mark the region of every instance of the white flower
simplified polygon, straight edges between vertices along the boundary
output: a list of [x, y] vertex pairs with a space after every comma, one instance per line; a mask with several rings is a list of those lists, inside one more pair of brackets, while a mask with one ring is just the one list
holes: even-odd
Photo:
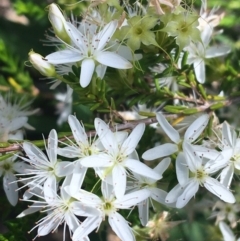
[[30, 167], [26, 164], [22, 162], [15, 162], [17, 156], [13, 156], [1, 161], [0, 162], [0, 176], [3, 176], [3, 187], [8, 200], [9, 201], [11, 205], [15, 206], [17, 204], [18, 198], [18, 192], [17, 190], [18, 188], [15, 175], [14, 174], [15, 172], [20, 173], [25, 173], [26, 169]]
[[127, 170], [137, 173], [141, 175], [155, 179], [160, 179], [161, 176], [143, 163], [138, 160], [138, 157], [131, 156], [131, 154], [136, 156], [134, 153], [137, 145], [144, 132], [145, 126], [144, 124], [138, 124], [133, 130], [126, 140], [122, 143], [119, 143], [116, 137], [105, 123], [101, 119], [97, 118], [95, 120], [95, 128], [100, 139], [103, 145], [106, 150], [105, 153], [100, 153], [96, 155], [92, 155], [81, 160], [81, 165], [88, 167], [101, 168], [104, 174], [99, 177], [105, 180], [110, 179], [114, 187], [115, 195], [119, 198], [123, 196], [125, 192], [126, 186], [126, 180]]
[[94, 208], [98, 211], [97, 215], [91, 212], [91, 216], [84, 220], [74, 233], [73, 238], [72, 236], [73, 241], [81, 240], [91, 232], [95, 229], [100, 226], [101, 222], [108, 216], [108, 221], [111, 227], [118, 237], [123, 241], [136, 241], [132, 229], [128, 225], [127, 221], [117, 212], [120, 209], [128, 209], [133, 206], [137, 205], [140, 202], [148, 197], [148, 190], [141, 190], [131, 193], [127, 194], [120, 198], [115, 198], [113, 186], [106, 183], [107, 182], [102, 182], [102, 193], [104, 197], [100, 198], [94, 194], [81, 190], [75, 194], [71, 194], [74, 198], [78, 199], [83, 205], [86, 205], [86, 209], [89, 206]]
[[[179, 166], [177, 170], [178, 180], [181, 180], [178, 185], [173, 188], [168, 194], [166, 198], [166, 203], [172, 203], [176, 202], [176, 207], [181, 208], [185, 206], [193, 196], [198, 192], [199, 186], [203, 186], [215, 195], [224, 201], [230, 203], [235, 203], [235, 198], [231, 192], [223, 185], [219, 181], [209, 176], [221, 169], [224, 162], [225, 162], [224, 157], [221, 162], [219, 159], [214, 162], [210, 160], [204, 164], [203, 159], [198, 156], [195, 152], [193, 148], [189, 143], [185, 142], [183, 145], [184, 150], [184, 154], [182, 153], [178, 155], [179, 161], [178, 160]], [[189, 178], [189, 172], [186, 172], [186, 166], [191, 173], [192, 178]]]
[[[142, 158], [149, 161], [152, 160], [166, 156], [168, 156], [179, 151], [181, 151], [182, 147], [182, 141], [186, 141], [190, 143], [194, 142], [199, 136], [208, 124], [209, 116], [208, 114], [204, 114], [200, 116], [189, 126], [184, 135], [184, 139], [182, 140], [177, 130], [175, 130], [161, 113], [157, 113], [156, 116], [159, 123], [163, 130], [167, 135], [175, 144], [169, 143], [164, 144], [150, 149], [143, 153], [143, 154]], [[204, 151], [204, 147], [198, 147], [199, 150]], [[209, 152], [206, 152], [205, 155], [209, 156]]]
[[93, 141], [89, 140], [84, 128], [77, 119], [74, 115], [69, 115], [68, 120], [69, 125], [73, 134], [76, 144], [72, 142], [67, 146], [63, 148], [58, 148], [58, 154], [65, 157], [70, 158], [77, 158], [77, 160], [68, 164], [65, 168], [65, 172], [68, 174], [72, 174], [72, 183], [70, 186], [72, 192], [77, 191], [81, 186], [85, 176], [87, 169], [87, 167], [81, 165], [81, 162], [82, 158], [97, 154], [101, 151], [102, 147], [99, 145], [99, 141]]
[[[71, 180], [71, 175], [66, 177], [62, 185], [60, 192], [60, 196], [58, 195], [56, 190], [56, 186], [49, 186], [47, 191], [48, 195], [42, 196], [43, 190], [38, 186], [39, 190], [33, 190], [32, 194], [40, 199], [39, 201], [35, 200], [26, 200], [34, 204], [17, 216], [22, 217], [40, 210], [41, 208], [43, 213], [47, 213], [47, 215], [38, 221], [36, 226], [30, 230], [30, 232], [38, 227], [38, 232], [37, 236], [32, 240], [34, 240], [39, 236], [45, 236], [51, 232], [55, 232], [59, 226], [59, 225], [64, 224], [63, 231], [63, 240], [65, 240], [66, 226], [68, 226], [71, 234], [79, 227], [80, 223], [79, 219], [75, 216], [88, 216], [92, 208], [88, 208], [78, 201], [74, 200], [65, 190], [64, 188], [70, 184]], [[89, 240], [87, 237], [81, 241]]]
[[116, 30], [118, 25], [118, 21], [114, 20], [109, 23], [100, 31], [96, 33], [96, 31], [93, 35], [88, 27], [88, 23], [84, 21], [80, 24], [84, 25], [85, 32], [83, 33], [71, 23], [67, 22], [67, 31], [72, 42], [71, 46], [66, 44], [67, 49], [58, 51], [47, 56], [45, 58], [49, 63], [56, 64], [60, 64], [77, 62], [82, 61], [81, 65], [80, 84], [83, 88], [89, 85], [96, 65], [95, 62], [111, 67], [121, 69], [125, 69], [132, 68], [132, 64], [119, 55], [113, 52], [108, 51], [105, 47], [109, 41]]
[[229, 227], [225, 222], [221, 221], [219, 224], [219, 227], [223, 236], [224, 240], [225, 241], [240, 241], [240, 238], [236, 239], [236, 238], [233, 233], [231, 229]]
[[[11, 95], [10, 93], [5, 99], [4, 99], [2, 95], [0, 95], [0, 141], [6, 141], [11, 138], [12, 139], [19, 139], [17, 138], [23, 139], [23, 135], [22, 128], [33, 129], [35, 129], [27, 123], [28, 121], [28, 116], [33, 114], [37, 112], [38, 110], [29, 111], [28, 109], [29, 105], [31, 102], [25, 102], [25, 98], [24, 97], [20, 99], [15, 98], [14, 100]], [[12, 97], [12, 102], [11, 100]]]
[[34, 187], [39, 185], [43, 185], [45, 194], [47, 195], [47, 190], [51, 187], [57, 185], [57, 184], [61, 177], [66, 176], [66, 171], [65, 167], [70, 163], [68, 162], [61, 161], [57, 159], [57, 153], [58, 139], [57, 134], [55, 130], [51, 130], [48, 139], [48, 145], [46, 148], [47, 156], [36, 146], [31, 143], [25, 142], [23, 144], [23, 149], [28, 157], [20, 157], [32, 166], [32, 169], [28, 169], [25, 175], [30, 175], [30, 177], [26, 177], [21, 179], [21, 181], [27, 182], [26, 186], [31, 186], [30, 189], [34, 188]]
[[[147, 225], [149, 217], [149, 200], [152, 204], [151, 199], [152, 199], [156, 201], [165, 205], [168, 205], [165, 203], [165, 199], [168, 193], [162, 190], [157, 187], [157, 180], [152, 178], [142, 176], [135, 173], [133, 175], [135, 179], [133, 181], [129, 181], [127, 184], [127, 189], [132, 191], [133, 190], [147, 190], [149, 193], [148, 199], [144, 200], [138, 204], [139, 216], [142, 225], [145, 226]], [[167, 169], [171, 161], [171, 159], [169, 158], [165, 158], [154, 168], [154, 172], [155, 171], [162, 176], [163, 172]]]
[[223, 45], [208, 47], [209, 44], [211, 39], [213, 29], [210, 25], [206, 25], [204, 29], [201, 34], [201, 37], [202, 43], [199, 42], [195, 43], [191, 42], [189, 46], [184, 48], [189, 53], [187, 61], [188, 64], [193, 64], [196, 77], [199, 83], [205, 83], [205, 65], [206, 59], [213, 58], [225, 55], [231, 52], [231, 48], [225, 45], [223, 47]]
[[222, 149], [222, 153], [225, 153], [226, 163], [227, 166], [223, 169], [220, 175], [220, 180], [222, 184], [229, 188], [230, 185], [233, 177], [234, 171], [234, 169], [240, 170], [240, 138], [237, 138], [237, 135], [233, 128], [226, 122], [224, 122], [222, 126], [222, 141], [220, 147]]

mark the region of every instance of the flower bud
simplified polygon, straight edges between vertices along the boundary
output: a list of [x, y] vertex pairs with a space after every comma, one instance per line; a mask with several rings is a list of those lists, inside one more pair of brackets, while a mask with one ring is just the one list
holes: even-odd
[[49, 5], [49, 12], [48, 16], [53, 28], [56, 35], [65, 42], [68, 43], [70, 43], [70, 39], [67, 33], [66, 28], [66, 21], [62, 13], [59, 8], [58, 8], [56, 4], [53, 3]]
[[36, 53], [32, 50], [31, 50], [28, 55], [29, 55], [29, 59], [34, 68], [39, 71], [42, 75], [49, 77], [53, 77], [56, 75], [55, 66], [49, 63], [45, 60], [44, 59], [41, 55]]

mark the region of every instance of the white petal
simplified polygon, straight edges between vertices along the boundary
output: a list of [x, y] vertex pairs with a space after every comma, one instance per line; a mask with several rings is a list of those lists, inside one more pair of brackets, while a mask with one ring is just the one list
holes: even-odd
[[181, 194], [184, 190], [185, 189], [181, 186], [179, 185], [181, 184], [177, 184], [167, 195], [165, 201], [167, 203], [173, 203], [177, 201], [177, 199]]
[[176, 172], [178, 181], [181, 186], [185, 185], [189, 179], [189, 169], [186, 162], [186, 159], [183, 153], [182, 152], [178, 154], [176, 161]]
[[224, 240], [225, 241], [235, 241], [235, 237], [232, 231], [227, 224], [222, 221], [219, 222], [219, 227], [223, 236]]
[[204, 185], [206, 189], [207, 189], [215, 195], [219, 197], [222, 200], [228, 203], [235, 203], [235, 198], [231, 192], [222, 184], [217, 181], [217, 180], [210, 177], [209, 177], [205, 180]]
[[151, 198], [160, 203], [163, 204], [167, 205], [166, 201], [165, 203], [166, 196], [167, 198], [168, 193], [158, 188], [150, 188], [151, 196]]
[[80, 222], [75, 215], [70, 212], [67, 213], [66, 212], [64, 218], [66, 223], [71, 231], [74, 232], [79, 226]]
[[6, 172], [3, 178], [3, 187], [8, 200], [12, 206], [15, 206], [17, 204], [18, 200], [18, 191], [15, 190], [18, 188], [16, 181], [16, 177], [10, 172]]
[[184, 189], [183, 193], [181, 194], [177, 200], [176, 205], [177, 208], [181, 208], [185, 206], [194, 195], [195, 195], [199, 188], [199, 185], [197, 181], [193, 180], [191, 180]]
[[170, 143], [166, 143], [166, 144], [161, 145], [150, 149], [143, 153], [142, 158], [149, 161], [166, 156], [168, 156], [178, 151], [178, 146], [175, 144]]
[[210, 149], [206, 147], [198, 145], [192, 145], [192, 146], [194, 150], [197, 154], [199, 156], [204, 157], [211, 160], [215, 160], [219, 159], [219, 161], [221, 157], [221, 153], [213, 149]]
[[114, 188], [112, 184], [110, 184], [104, 180], [105, 181], [102, 181], [101, 185], [101, 189], [104, 199], [110, 199], [114, 192]]
[[132, 153], [135, 149], [143, 134], [145, 129], [145, 124], [138, 124], [133, 130], [126, 140], [124, 142], [121, 147], [121, 149], [125, 155], [128, 155]]
[[200, 135], [206, 127], [208, 123], [209, 119], [209, 115], [207, 114], [203, 114], [194, 121], [189, 127], [186, 131], [184, 136], [184, 140], [191, 142], [194, 142]]
[[55, 200], [55, 199], [57, 195], [56, 192], [57, 186], [56, 182], [56, 178], [53, 174], [52, 176], [48, 177], [44, 184], [44, 189], [43, 187], [44, 192], [44, 196], [47, 203], [48, 202], [50, 204], [56, 201]]
[[126, 172], [125, 168], [120, 165], [117, 165], [113, 168], [112, 173], [113, 183], [115, 194], [117, 198], [121, 198], [124, 194], [126, 189]]
[[[80, 189], [81, 189], [82, 185], [83, 182], [86, 174], [87, 168], [82, 166], [80, 167], [82, 168], [78, 168], [78, 171], [73, 173], [72, 176], [72, 178], [70, 186], [71, 193], [75, 193], [76, 192]], [[74, 167], [77, 168], [77, 166]]]
[[43, 204], [35, 203], [30, 206], [29, 207], [29, 208], [20, 213], [17, 217], [18, 218], [24, 217], [25, 216], [36, 212], [41, 210], [45, 205]]
[[149, 218], [149, 202], [147, 198], [146, 200], [139, 203], [138, 206], [139, 218], [142, 225], [145, 226], [147, 225]]
[[109, 41], [112, 36], [116, 30], [118, 25], [118, 21], [117, 20], [113, 20], [115, 21], [112, 21], [105, 26], [95, 37], [95, 39], [99, 41], [97, 48], [98, 51], [103, 49], [104, 47]]
[[93, 73], [95, 68], [95, 64], [94, 60], [89, 58], [85, 58], [82, 62], [81, 67], [80, 79], [80, 83], [81, 87], [82, 87], [84, 88], [88, 86], [91, 81]]
[[67, 147], [60, 148], [59, 147], [57, 151], [58, 155], [63, 156], [69, 158], [74, 158], [79, 157], [80, 153], [80, 148], [73, 146], [65, 146]]
[[100, 225], [101, 221], [102, 221], [101, 216], [93, 216], [95, 217], [90, 217], [86, 218], [76, 230], [73, 235], [72, 239], [73, 241], [77, 241], [81, 240], [85, 237]]
[[236, 140], [236, 134], [235, 132], [225, 120], [222, 125], [222, 134], [223, 142], [224, 146], [228, 148], [233, 147], [234, 144]]
[[80, 124], [79, 120], [73, 115], [69, 115], [68, 120], [69, 125], [73, 134], [75, 141], [79, 144], [88, 144], [88, 138], [85, 131], [84, 127]]
[[180, 141], [180, 136], [177, 130], [174, 129], [169, 123], [166, 119], [161, 113], [157, 113], [156, 116], [158, 121], [160, 125], [163, 129], [164, 131], [167, 135], [174, 143], [178, 144]]
[[18, 117], [16, 118], [10, 121], [12, 122], [9, 123], [9, 127], [10, 131], [16, 131], [16, 130], [21, 128], [27, 123], [28, 119], [27, 117]]
[[14, 171], [19, 173], [22, 174], [27, 173], [31, 168], [31, 166], [25, 163], [20, 161], [21, 162], [15, 162], [13, 163], [13, 167]]
[[108, 220], [110, 225], [112, 229], [116, 234], [122, 241], [135, 241], [135, 237], [130, 227], [129, 227], [127, 222], [119, 213], [115, 212], [115, 213], [110, 214]]
[[220, 183], [222, 183], [225, 187], [229, 188], [231, 184], [234, 172], [234, 167], [233, 165], [229, 165], [223, 169], [220, 175]]
[[99, 216], [100, 214], [99, 210], [93, 207], [88, 206], [78, 201], [75, 201], [71, 203], [71, 207], [70, 207], [72, 212], [76, 215], [79, 216], [88, 217]]
[[105, 122], [98, 118], [95, 118], [94, 124], [95, 126], [96, 131], [103, 145], [106, 149], [112, 153], [114, 153], [118, 152], [118, 144], [116, 141], [116, 139], [113, 133], [109, 128], [109, 127]]
[[48, 55], [45, 58], [46, 61], [52, 64], [61, 64], [68, 63], [77, 62], [83, 59], [85, 57], [81, 55], [80, 52], [72, 50], [64, 49], [66, 50], [61, 50]]
[[112, 159], [109, 155], [105, 154], [99, 154], [97, 155], [93, 155], [85, 157], [80, 160], [81, 165], [87, 167], [108, 167], [112, 165]]
[[141, 189], [141, 190], [136, 191], [125, 195], [120, 198], [116, 199], [114, 203], [115, 203], [115, 207], [119, 208], [120, 209], [127, 209], [132, 206], [134, 206], [146, 199], [150, 196], [150, 191], [145, 189]]
[[184, 141], [182, 145], [184, 154], [185, 155], [186, 161], [188, 167], [193, 173], [202, 166], [202, 160], [194, 151], [193, 146], [189, 143], [185, 141]]
[[208, 58], [212, 58], [222, 56], [227, 54], [231, 52], [231, 48], [229, 46], [225, 46], [222, 45], [218, 46], [214, 46], [210, 47], [206, 50], [206, 54], [205, 57]]
[[113, 68], [122, 69], [127, 69], [132, 68], [132, 64], [130, 62], [119, 55], [113, 52], [106, 51], [104, 52], [100, 52], [95, 55], [95, 60], [102, 64]]
[[66, 161], [61, 161], [63, 162], [58, 162], [56, 166], [55, 167], [55, 174], [59, 177], [63, 177], [69, 175], [73, 172], [74, 164], [74, 163]]
[[51, 218], [53, 219], [46, 219], [42, 222], [40, 224], [38, 228], [38, 235], [40, 236], [44, 236], [48, 234], [55, 228], [59, 225], [59, 222], [55, 219]]
[[169, 166], [171, 162], [171, 159], [168, 157], [169, 158], [165, 158], [154, 168], [154, 172], [155, 170], [159, 175], [163, 176], [162, 175]]
[[55, 164], [57, 160], [57, 150], [58, 142], [58, 138], [56, 130], [52, 129], [54, 130], [51, 130], [49, 135], [48, 138], [48, 146], [47, 150], [50, 162], [53, 164]]
[[125, 162], [125, 166], [130, 169], [130, 170], [143, 176], [158, 180], [159, 179], [161, 178], [161, 175], [156, 172], [143, 163], [137, 160], [129, 159], [128, 158]]
[[196, 79], [197, 79], [199, 83], [205, 83], [205, 63], [203, 59], [201, 58], [199, 58], [195, 60], [193, 64], [196, 77]]

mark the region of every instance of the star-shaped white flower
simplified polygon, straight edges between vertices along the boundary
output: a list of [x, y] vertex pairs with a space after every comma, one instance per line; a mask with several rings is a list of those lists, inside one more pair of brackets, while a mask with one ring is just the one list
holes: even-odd
[[109, 128], [107, 124], [97, 117], [95, 120], [95, 128], [100, 139], [105, 149], [105, 153], [100, 153], [96, 155], [92, 155], [81, 160], [82, 165], [87, 167], [102, 168], [102, 175], [99, 177], [104, 180], [109, 181], [113, 184], [115, 193], [118, 198], [122, 197], [124, 195], [126, 188], [127, 170], [137, 173], [141, 175], [155, 179], [160, 179], [161, 175], [157, 173], [143, 163], [139, 161], [135, 153], [135, 149], [139, 141], [143, 134], [145, 128], [145, 124], [139, 124], [134, 128], [132, 132], [124, 142], [120, 143], [114, 134]]
[[[162, 190], [157, 187], [157, 182], [158, 180], [140, 175], [139, 175], [135, 173], [133, 175], [135, 179], [132, 181], [128, 181], [127, 186], [127, 190], [147, 190], [149, 193], [148, 199], [144, 200], [138, 204], [139, 217], [142, 225], [145, 226], [147, 225], [149, 217], [149, 200], [151, 204], [151, 199], [152, 199], [160, 203], [167, 205], [165, 201], [166, 195], [167, 197], [167, 192], [166, 192]], [[154, 168], [154, 172], [155, 171], [162, 176], [163, 172], [167, 169], [171, 161], [171, 159], [169, 158], [165, 158]]]
[[51, 187], [55, 185], [59, 182], [60, 178], [67, 175], [65, 167], [70, 163], [63, 161], [57, 159], [58, 137], [56, 132], [53, 128], [50, 133], [48, 139], [48, 145], [46, 148], [47, 156], [36, 146], [33, 144], [28, 142], [24, 142], [22, 147], [28, 157], [20, 157], [25, 161], [31, 165], [32, 169], [27, 169], [25, 176], [31, 176], [29, 177], [22, 177], [21, 181], [25, 182], [27, 184], [24, 186], [29, 186], [31, 190], [36, 186], [40, 185], [44, 185], [44, 193], [46, 190], [46, 196], [49, 186]]
[[[80, 84], [83, 88], [89, 85], [90, 82], [97, 63], [111, 67], [119, 69], [127, 69], [132, 68], [132, 64], [121, 56], [114, 52], [108, 51], [106, 46], [116, 30], [118, 25], [118, 21], [114, 20], [109, 23], [100, 31], [93, 34], [91, 30], [95, 28], [89, 28], [87, 22], [83, 21], [78, 28], [69, 22], [66, 22], [67, 32], [72, 41], [71, 45], [66, 44], [66, 49], [58, 51], [54, 53], [47, 55], [45, 58], [49, 63], [56, 64], [72, 63], [82, 61], [81, 65]], [[85, 31], [82, 33], [80, 30], [83, 28]], [[84, 27], [80, 26], [84, 24]]]
[[73, 241], [77, 241], [81, 240], [85, 237], [91, 232], [95, 229], [99, 227], [102, 221], [104, 221], [106, 216], [108, 217], [108, 221], [111, 227], [118, 237], [123, 241], [136, 241], [132, 230], [129, 226], [127, 222], [117, 211], [120, 209], [128, 209], [133, 206], [137, 205], [140, 202], [148, 197], [148, 190], [141, 190], [127, 194], [120, 198], [116, 198], [114, 194], [113, 186], [106, 183], [107, 182], [102, 182], [102, 191], [103, 197], [101, 198], [92, 193], [80, 190], [76, 193], [71, 195], [78, 200], [87, 207], [92, 207], [96, 209], [97, 215], [92, 212], [90, 217], [86, 218], [77, 229], [74, 233], [72, 237]]
[[[79, 227], [80, 223], [79, 219], [75, 216], [91, 216], [91, 212], [97, 213], [93, 208], [87, 207], [78, 201], [74, 199], [65, 191], [65, 187], [70, 185], [71, 180], [71, 174], [65, 178], [65, 179], [61, 187], [60, 196], [57, 193], [56, 186], [52, 182], [53, 186], [48, 186], [47, 195], [42, 195], [43, 193], [42, 187], [40, 186], [31, 191], [30, 191], [32, 195], [37, 197], [41, 200], [25, 200], [34, 204], [17, 216], [19, 218], [35, 212], [41, 210], [42, 213], [46, 213], [47, 215], [37, 222], [35, 227], [30, 230], [30, 232], [38, 227], [38, 234], [33, 240], [40, 236], [44, 236], [50, 233], [50, 232], [54, 232], [58, 229], [59, 225], [64, 224], [63, 229], [63, 241], [65, 240], [66, 227], [68, 226], [71, 234]], [[89, 241], [88, 237], [86, 237], [80, 241]]]
[[187, 63], [189, 64], [193, 64], [196, 77], [199, 83], [205, 83], [205, 65], [206, 59], [213, 58], [225, 55], [229, 53], [230, 53], [231, 49], [230, 47], [225, 45], [215, 46], [209, 47], [209, 45], [213, 31], [212, 26], [208, 25], [207, 24], [201, 34], [202, 43], [199, 42], [195, 43], [191, 42], [189, 46], [183, 49], [189, 52]]
[[[181, 208], [185, 206], [193, 196], [198, 192], [199, 186], [203, 186], [211, 192], [222, 200], [229, 203], [235, 203], [235, 198], [231, 192], [222, 184], [217, 180], [210, 176], [220, 170], [225, 161], [223, 157], [222, 161], [218, 160], [214, 162], [210, 160], [204, 164], [203, 159], [198, 156], [195, 152], [193, 148], [189, 143], [186, 142], [183, 144], [184, 152], [178, 155], [180, 168], [177, 170], [178, 180], [182, 179], [183, 181], [174, 187], [168, 194], [166, 198], [166, 203], [172, 203], [176, 202], [176, 207]], [[185, 166], [190, 170], [187, 174], [185, 170]], [[191, 178], [189, 178], [189, 172], [191, 172]], [[181, 165], [182, 167], [182, 173], [181, 170]]]
[[17, 192], [18, 187], [14, 173], [20, 173], [22, 174], [26, 172], [26, 170], [30, 168], [30, 166], [22, 162], [15, 162], [17, 156], [13, 156], [1, 161], [0, 162], [0, 176], [3, 176], [3, 187], [8, 200], [9, 201], [11, 205], [15, 206], [17, 204], [18, 198], [18, 190]]

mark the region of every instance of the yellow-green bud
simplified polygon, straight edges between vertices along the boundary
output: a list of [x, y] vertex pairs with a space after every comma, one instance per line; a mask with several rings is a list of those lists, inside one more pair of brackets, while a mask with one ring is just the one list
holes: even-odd
[[36, 53], [32, 50], [31, 50], [28, 55], [29, 55], [29, 60], [35, 69], [39, 71], [42, 75], [49, 77], [53, 77], [56, 76], [55, 66], [49, 63], [45, 60], [44, 59], [40, 54]]
[[62, 13], [56, 4], [53, 3], [49, 5], [49, 12], [48, 16], [49, 20], [51, 23], [53, 28], [56, 35], [65, 42], [68, 43], [70, 43], [70, 38], [68, 34], [67, 35], [66, 26], [66, 21]]

